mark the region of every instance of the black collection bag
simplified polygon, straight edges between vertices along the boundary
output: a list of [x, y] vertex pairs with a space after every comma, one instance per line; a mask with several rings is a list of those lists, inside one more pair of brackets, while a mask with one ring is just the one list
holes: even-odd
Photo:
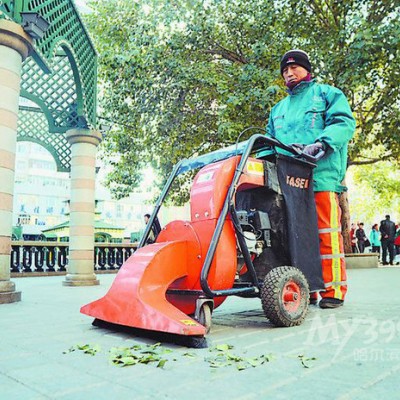
[[316, 165], [300, 160], [279, 154], [277, 160], [278, 177], [282, 193], [285, 201], [287, 217], [288, 244], [292, 265], [299, 268], [304, 274], [309, 282], [310, 290], [325, 290], [322, 274], [316, 209], [313, 188], [313, 169]]

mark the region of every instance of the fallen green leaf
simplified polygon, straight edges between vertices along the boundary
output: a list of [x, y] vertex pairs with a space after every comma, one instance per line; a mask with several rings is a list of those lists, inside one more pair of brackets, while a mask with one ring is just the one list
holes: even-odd
[[308, 364], [307, 363], [311, 361], [315, 361], [317, 359], [314, 357], [306, 357], [303, 355], [298, 355], [299, 360], [300, 358], [301, 363], [304, 368], [310, 368], [310, 365]]
[[248, 367], [243, 363], [238, 363], [237, 362], [236, 367], [239, 371], [244, 370]]
[[[225, 351], [230, 350], [234, 348], [234, 346], [227, 344], [221, 344], [216, 346], [215, 345], [215, 349], [218, 351]], [[214, 349], [210, 349], [211, 352]]]
[[184, 353], [181, 355], [187, 357], [192, 357], [192, 358], [196, 357], [196, 354], [188, 352]]
[[253, 357], [255, 358], [246, 359], [247, 363], [251, 365], [249, 366], [256, 367], [264, 363], [265, 362], [257, 357]]
[[158, 362], [157, 367], [158, 368], [163, 368], [167, 361], [166, 359], [162, 359]]
[[116, 359], [116, 363], [117, 362], [120, 364], [122, 364], [122, 366], [133, 365], [137, 364], [138, 360], [136, 358], [127, 356], [129, 357], [122, 357], [118, 359]]
[[[72, 352], [76, 350], [84, 351], [82, 352], [93, 356], [102, 349], [100, 347], [99, 345], [95, 345], [85, 344], [83, 345], [79, 344], [72, 347], [68, 350], [68, 352]], [[66, 353], [65, 351], [64, 354]]]
[[74, 352], [76, 349], [77, 348], [73, 346], [68, 349], [69, 350], [63, 351], [63, 354], [68, 354], [66, 353]]

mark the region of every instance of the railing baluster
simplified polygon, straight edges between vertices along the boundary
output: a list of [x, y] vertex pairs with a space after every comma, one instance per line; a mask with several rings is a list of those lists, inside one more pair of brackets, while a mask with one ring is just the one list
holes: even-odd
[[95, 271], [99, 269], [98, 259], [99, 249], [100, 248], [96, 247], [94, 249], [94, 269]]
[[10, 262], [11, 264], [11, 272], [17, 273], [20, 272], [20, 246], [14, 245], [12, 245], [11, 258]]
[[124, 261], [125, 261], [132, 255], [135, 250], [134, 248], [126, 247], [125, 248], [125, 252]]
[[124, 261], [124, 248], [120, 247], [116, 248], [116, 267], [119, 269], [122, 265]]
[[58, 271], [66, 271], [66, 266], [68, 262], [68, 250], [69, 248], [65, 246], [61, 246], [59, 247], [58, 248]]
[[35, 257], [34, 255], [35, 262], [36, 272], [44, 272], [43, 267], [45, 259], [45, 247], [43, 246], [36, 246], [35, 249]]
[[[23, 241], [12, 241], [10, 257], [10, 273], [17, 273], [21, 272], [30, 273], [34, 271], [39, 273], [44, 272], [65, 272], [68, 264], [68, 256], [69, 244], [65, 242]], [[106, 243], [96, 243], [94, 254], [94, 270], [105, 270], [109, 269], [112, 270], [119, 269], [123, 264], [136, 250], [138, 244]]]
[[55, 272], [56, 258], [56, 247], [52, 247], [47, 247], [46, 258], [46, 266], [48, 271], [51, 272]]
[[30, 245], [25, 245], [24, 247], [23, 245], [22, 256], [22, 260], [23, 272], [28, 272], [28, 273], [32, 272], [32, 268], [31, 270], [32, 264], [32, 251], [33, 247]]
[[116, 259], [115, 254], [115, 249], [114, 247], [110, 247], [108, 250], [108, 255], [107, 259], [108, 261], [108, 266], [110, 270], [114, 270], [115, 268]]
[[99, 247], [98, 260], [98, 264], [100, 268], [98, 269], [102, 270], [106, 270], [107, 255], [106, 252], [107, 249], [103, 247]]

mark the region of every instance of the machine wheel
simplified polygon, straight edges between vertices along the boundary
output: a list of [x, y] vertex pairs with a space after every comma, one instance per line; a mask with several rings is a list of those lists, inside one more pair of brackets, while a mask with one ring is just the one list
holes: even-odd
[[184, 343], [185, 346], [198, 349], [202, 348], [206, 348], [209, 346], [205, 337], [189, 337], [185, 344]]
[[287, 266], [281, 266], [273, 269], [265, 276], [264, 283], [261, 289], [261, 300], [265, 316], [275, 325], [281, 327], [287, 327], [299, 325], [304, 321], [308, 309], [309, 295], [309, 288], [308, 283], [304, 275], [298, 268]]
[[211, 315], [212, 313], [211, 308], [209, 303], [203, 303], [199, 309], [199, 313], [198, 322], [206, 328], [206, 333], [208, 334], [211, 328], [212, 321], [211, 320]]

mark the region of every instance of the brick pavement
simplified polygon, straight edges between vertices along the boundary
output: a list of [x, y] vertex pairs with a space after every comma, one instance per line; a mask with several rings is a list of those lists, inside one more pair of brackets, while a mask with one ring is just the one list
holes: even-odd
[[[172, 350], [163, 369], [143, 364], [121, 368], [110, 364], [109, 351], [112, 347], [153, 344], [154, 340], [126, 332], [119, 332], [93, 327], [90, 318], [79, 313], [80, 306], [103, 295], [113, 280], [115, 275], [101, 275], [101, 286], [85, 287], [62, 287], [62, 277], [25, 278], [13, 279], [22, 294], [22, 302], [0, 306], [0, 400], [79, 399], [191, 399], [286, 399], [290, 398], [311, 399], [322, 397], [326, 399], [393, 399], [399, 397], [398, 375], [400, 371], [400, 324], [398, 291], [400, 279], [400, 267], [348, 271], [350, 288], [345, 307], [335, 310], [322, 310], [313, 305], [303, 325], [292, 328], [273, 328], [263, 316], [260, 301], [256, 299], [229, 298], [213, 315], [213, 326], [207, 338], [209, 348], [189, 349], [173, 343], [165, 343], [162, 347]], [[268, 355], [272, 360], [263, 364], [240, 371], [232, 364], [212, 369], [206, 359], [216, 357], [215, 346], [227, 344], [234, 346], [230, 352], [244, 359]], [[67, 352], [71, 347], [79, 344], [97, 345], [102, 350], [92, 357], [79, 351]]]

